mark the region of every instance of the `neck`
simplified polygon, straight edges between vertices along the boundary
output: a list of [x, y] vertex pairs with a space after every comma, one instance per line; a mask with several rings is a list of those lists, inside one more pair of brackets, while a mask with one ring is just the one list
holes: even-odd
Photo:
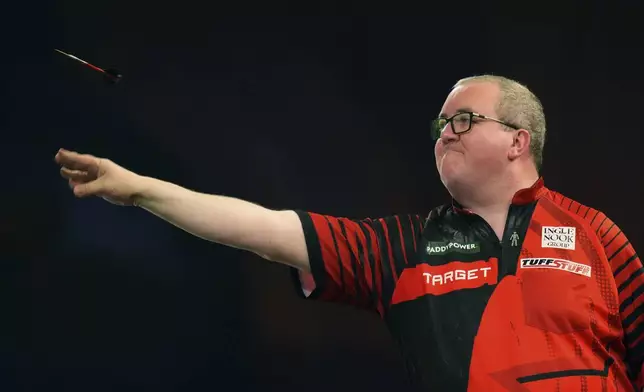
[[463, 189], [453, 193], [453, 197], [464, 207], [479, 215], [485, 217], [490, 215], [503, 214], [507, 214], [508, 209], [516, 193], [523, 189], [530, 188], [538, 180], [539, 176], [535, 169], [529, 173], [525, 173], [521, 175], [513, 175], [513, 173], [506, 173], [495, 178], [487, 179], [484, 186], [472, 186], [471, 189]]
[[504, 234], [505, 226], [510, 206], [514, 197], [518, 191], [531, 187], [539, 178], [538, 173], [535, 171], [529, 175], [519, 176], [506, 175], [493, 179], [486, 180], [484, 186], [477, 186], [470, 189], [464, 189], [463, 192], [456, 192], [452, 193], [453, 197], [464, 207], [483, 218], [490, 226], [500, 240], [502, 240]]

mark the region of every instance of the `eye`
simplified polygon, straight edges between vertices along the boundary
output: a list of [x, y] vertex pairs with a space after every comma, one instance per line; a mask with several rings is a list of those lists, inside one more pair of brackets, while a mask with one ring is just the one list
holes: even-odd
[[434, 127], [436, 131], [442, 131], [442, 130], [447, 124], [447, 120], [444, 118], [439, 118], [434, 121]]
[[462, 114], [455, 116], [453, 120], [454, 122], [461, 123], [461, 124], [466, 123], [470, 121], [470, 116], [467, 114]]

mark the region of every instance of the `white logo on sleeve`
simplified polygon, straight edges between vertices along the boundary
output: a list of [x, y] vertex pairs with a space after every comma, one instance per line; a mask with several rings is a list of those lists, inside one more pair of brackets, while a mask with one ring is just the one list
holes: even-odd
[[542, 229], [542, 248], [557, 248], [569, 250], [575, 250], [576, 236], [576, 227], [565, 227], [543, 226]]

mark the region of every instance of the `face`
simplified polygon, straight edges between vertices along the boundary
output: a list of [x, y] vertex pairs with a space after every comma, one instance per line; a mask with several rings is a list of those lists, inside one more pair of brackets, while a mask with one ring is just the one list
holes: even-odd
[[[472, 188], [484, 183], [495, 175], [502, 174], [504, 169], [510, 162], [508, 154], [513, 144], [513, 133], [505, 131], [503, 125], [493, 121], [473, 117], [472, 122], [472, 128], [466, 133], [455, 135], [448, 124], [435, 146], [435, 155], [437, 168], [443, 183], [450, 192], [458, 188]], [[495, 107], [499, 97], [499, 89], [495, 84], [475, 82], [459, 86], [452, 90], [445, 102], [440, 113], [441, 117], [448, 118], [459, 112], [474, 112], [494, 118], [498, 118]]]

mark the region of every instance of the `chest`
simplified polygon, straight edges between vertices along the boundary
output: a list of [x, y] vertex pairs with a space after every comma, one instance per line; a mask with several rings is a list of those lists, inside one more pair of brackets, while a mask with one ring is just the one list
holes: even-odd
[[597, 355], [595, 344], [604, 345], [615, 340], [620, 332], [610, 323], [618, 314], [617, 293], [612, 274], [598, 238], [591, 229], [573, 218], [557, 219], [534, 206], [510, 212], [501, 241], [484, 222], [447, 216], [427, 223], [414, 262], [402, 271], [391, 298], [388, 316], [388, 324], [412, 363], [411, 369], [421, 368], [435, 380], [442, 380], [451, 384], [465, 380], [472, 369], [481, 368], [487, 374], [517, 363], [536, 363], [560, 356], [586, 359], [589, 363], [579, 365], [603, 368], [602, 356]]
[[[415, 260], [402, 271], [392, 294], [389, 306], [389, 319], [396, 333], [409, 341], [419, 340], [418, 344], [432, 346], [444, 356], [467, 355], [479, 333], [491, 336], [491, 341], [501, 341], [510, 336], [533, 341], [533, 334], [541, 339], [543, 333], [551, 333], [558, 339], [564, 339], [562, 345], [569, 345], [577, 339], [568, 337], [587, 330], [588, 335], [584, 340], [592, 341], [592, 336], [610, 335], [610, 320], [619, 312], [616, 287], [599, 239], [590, 228], [574, 218], [556, 219], [535, 205], [511, 210], [501, 240], [481, 218], [448, 216], [427, 223], [418, 247]], [[512, 349], [522, 353], [520, 345]]]
[[610, 272], [597, 237], [581, 223], [572, 218], [562, 221], [548, 215], [535, 205], [510, 210], [501, 240], [485, 221], [475, 216], [448, 216], [432, 221], [428, 221], [419, 244], [414, 262], [402, 271], [391, 299], [392, 305], [426, 296], [439, 297], [463, 291], [459, 296], [467, 296], [470, 301], [477, 297], [486, 298], [502, 280], [509, 277], [518, 281], [526, 291], [545, 297], [562, 294], [566, 289], [575, 290], [582, 286], [591, 289], [606, 290], [605, 284]]

